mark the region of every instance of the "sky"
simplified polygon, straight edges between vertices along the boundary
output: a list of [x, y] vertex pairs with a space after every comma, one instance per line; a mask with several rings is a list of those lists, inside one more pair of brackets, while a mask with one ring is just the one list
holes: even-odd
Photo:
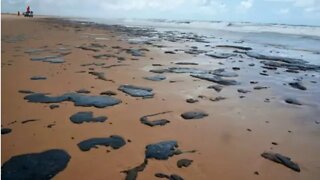
[[31, 9], [35, 14], [68, 16], [100, 18], [131, 18], [154, 19], [189, 20], [199, 20], [241, 22], [278, 23], [302, 25], [315, 25], [320, 26], [320, 0], [1, 0], [1, 9], [2, 13], [9, 12], [25, 11], [26, 6], [30, 5]]

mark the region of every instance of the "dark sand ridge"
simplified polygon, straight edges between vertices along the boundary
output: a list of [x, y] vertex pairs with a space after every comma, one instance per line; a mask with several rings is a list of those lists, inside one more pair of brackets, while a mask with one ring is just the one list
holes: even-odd
[[[98, 42], [111, 46], [140, 48], [139, 45], [130, 45], [124, 41], [118, 41], [118, 34], [89, 27], [75, 28], [84, 30], [75, 32], [74, 28], [47, 23], [40, 19], [14, 19], [10, 17], [2, 17], [2, 35], [25, 34], [26, 40], [15, 43], [2, 43], [2, 63], [11, 63], [11, 66], [3, 65], [2, 70], [2, 126], [14, 129], [11, 133], [2, 136], [2, 163], [15, 155], [42, 151], [54, 148], [65, 149], [71, 157], [68, 167], [54, 178], [59, 179], [125, 179], [121, 171], [135, 167], [143, 162], [146, 145], [166, 140], [176, 140], [183, 151], [196, 149], [197, 153], [174, 156], [166, 161], [149, 160], [148, 164], [144, 171], [138, 175], [138, 179], [155, 179], [154, 174], [159, 172], [167, 174], [177, 174], [187, 179], [256, 179], [255, 171], [259, 172], [259, 179], [318, 179], [320, 175], [318, 169], [320, 159], [318, 153], [320, 148], [319, 137], [319, 126], [314, 123], [319, 115], [319, 104], [313, 100], [319, 98], [319, 89], [317, 84], [308, 83], [314, 78], [305, 77], [307, 92], [281, 85], [287, 78], [290, 83], [293, 77], [303, 76], [304, 73], [296, 74], [283, 73], [274, 78], [273, 71], [269, 71], [271, 79], [256, 75], [262, 70], [257, 60], [249, 59], [242, 63], [232, 63], [203, 56], [198, 58], [185, 54], [165, 54], [157, 48], [148, 47], [151, 51], [146, 53], [146, 57], [139, 57], [139, 61], [132, 61], [126, 53], [120, 54], [128, 59], [122, 63], [130, 65], [104, 69], [93, 66], [97, 72], [105, 72], [107, 78], [112, 79], [115, 83], [102, 81], [89, 74], [89, 69], [80, 65], [95, 62], [104, 62], [108, 65], [116, 64], [117, 59], [99, 60], [92, 58], [96, 53], [74, 47], [94, 41], [90, 38], [80, 38], [85, 33], [104, 34], [110, 40]], [[158, 82], [149, 81], [142, 78], [154, 74], [149, 72], [153, 63], [163, 64], [167, 67], [177, 66], [169, 62], [185, 62], [186, 60], [199, 63], [196, 68], [206, 68], [211, 64], [214, 70], [221, 67], [218, 62], [224, 62], [227, 67], [240, 66], [241, 70], [235, 72], [240, 75], [235, 79], [241, 82], [241, 86], [229, 87], [225, 86], [220, 93], [206, 88], [214, 83], [190, 77], [188, 74], [165, 74], [166, 80]], [[75, 107], [72, 102], [62, 102], [59, 108], [51, 110], [48, 104], [29, 103], [22, 98], [26, 95], [17, 92], [24, 89], [36, 92], [46, 92], [57, 95], [78, 90], [83, 88], [90, 90], [90, 95], [99, 95], [102, 91], [111, 90], [117, 92], [116, 98], [123, 100], [121, 104], [103, 109]], [[66, 63], [56, 64], [31, 61], [29, 55], [23, 52], [28, 47], [38, 48], [47, 45], [51, 48], [55, 48], [59, 42], [72, 49], [72, 53], [64, 57]], [[85, 152], [81, 152], [76, 144], [87, 139], [97, 137], [108, 137], [114, 134], [121, 135], [124, 139], [132, 141], [116, 151], [106, 152], [108, 148], [102, 147]], [[262, 158], [260, 154], [272, 148], [276, 151], [290, 157], [301, 166], [301, 172], [297, 173], [285, 167]], [[117, 90], [122, 83], [152, 88], [155, 95], [151, 100], [131, 97]], [[108, 116], [108, 121], [101, 123], [87, 123], [76, 125], [70, 122], [69, 117], [78, 111], [91, 111], [95, 114]], [[160, 117], [171, 120], [169, 124], [159, 127], [149, 127], [141, 124], [139, 119], [143, 116], [164, 111], [174, 111]], [[202, 110], [210, 115], [206, 118], [194, 121], [184, 121], [179, 114], [193, 110]], [[197, 98], [198, 94], [209, 97], [224, 96], [229, 98], [218, 103], [200, 99], [198, 103], [191, 104], [184, 102], [188, 98]], [[304, 106], [298, 107], [284, 103], [284, 96], [292, 96], [302, 100]], [[182, 158], [193, 159], [191, 167], [179, 169], [175, 163]], [[22, 121], [27, 119], [42, 119], [36, 123], [6, 125], [15, 120]], [[269, 89], [257, 91], [253, 90], [254, 85], [250, 85], [250, 80], [259, 81], [258, 85], [271, 87]], [[28, 78], [40, 74], [49, 78], [43, 81], [32, 81]], [[251, 90], [252, 92], [245, 94], [246, 98], [240, 99], [239, 88]], [[53, 123], [57, 124], [49, 130], [46, 125]], [[249, 62], [257, 64], [253, 69], [248, 66]], [[270, 103], [264, 103], [264, 98], [270, 98]], [[273, 140], [280, 144], [276, 146], [272, 145]], [[21, 50], [17, 52], [15, 46], [20, 46]], [[175, 83], [169, 83], [170, 80], [179, 80]], [[88, 73], [74, 73], [84, 70]], [[253, 130], [248, 133], [247, 128]]]

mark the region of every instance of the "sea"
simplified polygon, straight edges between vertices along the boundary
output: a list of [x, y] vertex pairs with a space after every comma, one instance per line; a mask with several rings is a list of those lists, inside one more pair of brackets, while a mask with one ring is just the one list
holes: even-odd
[[207, 21], [180, 21], [160, 19], [114, 19], [92, 18], [88, 18], [86, 21], [110, 25], [120, 25], [130, 27], [152, 28], [160, 32], [170, 32], [174, 31], [187, 33], [191, 32], [201, 36], [205, 36], [212, 44], [237, 45], [240, 43], [245, 46], [249, 46], [253, 48], [253, 50], [263, 54], [268, 54], [286, 57], [290, 57], [304, 60], [314, 64], [320, 65], [320, 26], [293, 25], [281, 24], [266, 24], [262, 23], [240, 22]]

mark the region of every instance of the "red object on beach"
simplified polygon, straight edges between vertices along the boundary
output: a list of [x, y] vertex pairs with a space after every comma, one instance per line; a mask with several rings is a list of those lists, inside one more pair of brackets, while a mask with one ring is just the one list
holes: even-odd
[[30, 7], [28, 5], [27, 9], [27, 13], [31, 12], [30, 11]]

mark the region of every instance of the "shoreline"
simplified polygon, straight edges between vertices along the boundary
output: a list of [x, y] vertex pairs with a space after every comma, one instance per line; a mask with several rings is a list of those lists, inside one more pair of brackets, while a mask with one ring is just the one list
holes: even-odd
[[[262, 68], [270, 65], [262, 64], [260, 60], [233, 51], [238, 49], [217, 46], [206, 42], [208, 38], [194, 34], [164, 33], [137, 28], [91, 24], [72, 23], [57, 19], [30, 19], [20, 18], [12, 19], [2, 16], [2, 128], [9, 128], [13, 131], [2, 136], [2, 164], [16, 155], [43, 151], [54, 148], [63, 149], [69, 153], [71, 158], [66, 168], [53, 178], [58, 179], [125, 179], [126, 174], [121, 172], [138, 166], [144, 161], [146, 146], [152, 144], [168, 140], [176, 140], [181, 151], [197, 151], [173, 156], [166, 160], [149, 159], [144, 171], [138, 173], [138, 179], [156, 179], [154, 173], [177, 174], [186, 179], [269, 179], [273, 178], [286, 179], [318, 179], [320, 175], [318, 169], [320, 143], [317, 141], [320, 135], [317, 120], [319, 113], [319, 71], [301, 70], [303, 63], [293, 67], [274, 66], [276, 70]], [[75, 106], [76, 100], [51, 103], [28, 102], [25, 98], [29, 95], [20, 93], [19, 90], [28, 90], [38, 93], [51, 93], [47, 96], [58, 96], [82, 90], [91, 91], [87, 94], [79, 93], [84, 96], [112, 97], [121, 100], [121, 103], [103, 108]], [[119, 134], [126, 141], [125, 145], [118, 149], [102, 146], [83, 153], [76, 144], [91, 138], [106, 137]], [[287, 155], [300, 165], [301, 172], [297, 173], [281, 165], [260, 157], [262, 153], [270, 150]], [[153, 89], [153, 98], [132, 97], [118, 88], [126, 84]], [[108, 116], [105, 122], [86, 122], [76, 124], [69, 120], [76, 112], [91, 111], [95, 117]], [[190, 77], [195, 71], [199, 74], [218, 74], [223, 79], [234, 80], [240, 84], [234, 85], [224, 85], [199, 78]], [[151, 120], [166, 119], [171, 122], [161, 126], [150, 127], [140, 122], [141, 117], [172, 110], [172, 112], [149, 118]], [[185, 120], [180, 115], [189, 111], [205, 111], [209, 116], [196, 120]], [[194, 160], [188, 168], [178, 168], [176, 162], [184, 158]], [[288, 83], [294, 82], [299, 78], [307, 90], [301, 90], [291, 87]], [[41, 58], [48, 56], [58, 56], [54, 60], [62, 58], [63, 63], [52, 63]], [[287, 97], [297, 98], [302, 105], [293, 105], [285, 102]], [[166, 78], [160, 81], [151, 81], [144, 78], [160, 75]], [[35, 76], [45, 76], [46, 80], [30, 80]], [[207, 87], [219, 84], [220, 91]], [[106, 91], [112, 91], [115, 95], [100, 95]], [[186, 103], [189, 98], [199, 100], [194, 103]], [[58, 104], [58, 108], [50, 109], [51, 104]], [[258, 90], [253, 88], [258, 86], [267, 88]], [[149, 70], [164, 71], [159, 74]], [[227, 99], [216, 100], [219, 96]], [[38, 121], [21, 122], [34, 119]], [[288, 69], [299, 73], [287, 72]], [[227, 44], [224, 40], [218, 44]], [[214, 71], [222, 68], [226, 71]], [[212, 53], [214, 57], [206, 55]], [[31, 59], [38, 58], [36, 62]], [[246, 45], [237, 44], [242, 47]]]
[[[263, 23], [255, 22], [235, 21], [231, 21], [215, 20], [208, 20], [190, 19], [159, 19], [153, 18], [149, 19], [135, 18], [133, 18], [137, 20], [152, 21], [167, 22], [165, 21], [181, 23], [196, 22], [206, 22], [219, 23], [223, 22], [227, 23], [231, 23], [250, 24], [269, 25], [278, 25], [291, 26], [296, 27], [294, 26], [301, 27], [320, 27], [320, 25], [312, 25], [294, 24], [276, 23], [267, 22]], [[49, 15], [45, 15], [39, 14], [41, 15], [37, 15], [37, 17], [44, 17], [59, 18], [63, 19], [66, 18], [70, 19], [75, 18], [92, 19], [87, 17], [68, 16]], [[0, 14], [7, 15], [16, 15], [16, 13], [6, 12], [8, 13], [2, 13]], [[105, 19], [102, 17], [97, 17], [93, 19]], [[116, 18], [119, 19], [126, 19], [124, 18]]]

